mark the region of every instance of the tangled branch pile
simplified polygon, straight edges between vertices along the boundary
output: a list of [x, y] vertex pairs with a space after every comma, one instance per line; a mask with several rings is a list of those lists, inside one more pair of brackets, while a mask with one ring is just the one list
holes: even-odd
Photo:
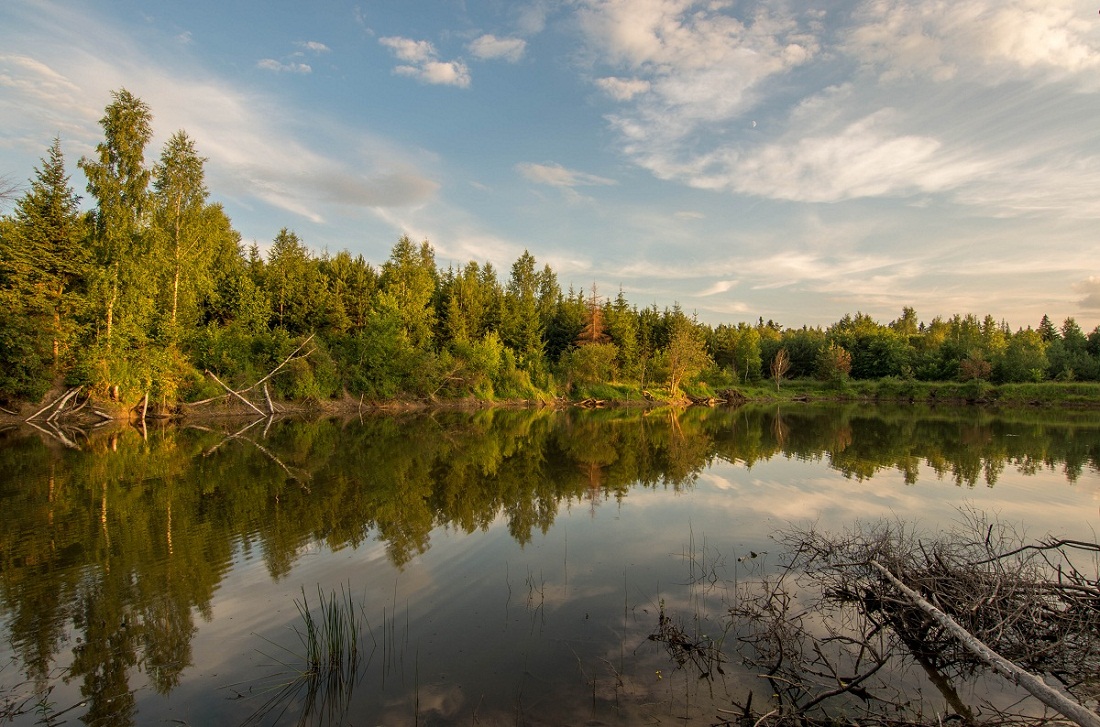
[[[759, 724], [808, 724], [842, 715], [846, 720], [858, 713], [862, 724], [940, 724], [947, 718], [967, 724], [1079, 724], [1100, 724], [1095, 711], [1100, 693], [1100, 546], [1092, 542], [1050, 539], [1028, 545], [1009, 525], [988, 521], [981, 513], [965, 512], [963, 528], [928, 540], [895, 523], [882, 523], [835, 536], [802, 529], [783, 532], [777, 538], [788, 554], [778, 573], [743, 585], [730, 611], [742, 661], [769, 682], [773, 708]], [[1030, 700], [1022, 690], [1010, 706], [976, 698], [961, 687], [992, 669], [1034, 693], [1042, 704]], [[928, 715], [928, 701], [914, 697], [912, 676], [906, 681], [903, 673], [914, 666], [944, 700]], [[987, 657], [991, 653], [1019, 670], [1012, 674]], [[1050, 697], [1031, 690], [1029, 679]]]

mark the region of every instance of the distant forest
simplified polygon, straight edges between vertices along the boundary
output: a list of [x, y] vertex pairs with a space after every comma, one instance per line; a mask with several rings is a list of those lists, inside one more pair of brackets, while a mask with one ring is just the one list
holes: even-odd
[[431, 245], [401, 237], [380, 267], [347, 252], [315, 255], [293, 231], [283, 228], [264, 257], [255, 244], [245, 247], [221, 205], [211, 201], [204, 180], [204, 158], [184, 130], [171, 136], [151, 166], [145, 158], [152, 135], [152, 111], [138, 98], [123, 89], [114, 93], [100, 122], [105, 135], [94, 156], [77, 161], [95, 209], [83, 213], [57, 138], [48, 148], [24, 193], [11, 192], [11, 211], [0, 222], [0, 401], [37, 400], [54, 386], [83, 384], [97, 396], [131, 403], [147, 395], [162, 407], [224, 393], [206, 372], [233, 386], [245, 386], [262, 377], [310, 337], [310, 355], [295, 360], [271, 381], [276, 394], [287, 399], [326, 399], [345, 395], [374, 401], [398, 397], [506, 399], [581, 396], [617, 385], [621, 391], [660, 390], [675, 398], [685, 387], [720, 388], [757, 383], [771, 377], [815, 377], [828, 382], [889, 377], [926, 381], [1027, 382], [1100, 379], [1100, 326], [1086, 334], [1071, 317], [1058, 325], [1047, 318], [1014, 332], [991, 316], [957, 315], [922, 323], [910, 307], [885, 325], [863, 314], [847, 315], [828, 328], [786, 328], [772, 321], [709, 326], [680, 309], [632, 306], [621, 290], [612, 299], [593, 289], [562, 291], [554, 271], [525, 251], [512, 265], [504, 281], [489, 262], [439, 269]]

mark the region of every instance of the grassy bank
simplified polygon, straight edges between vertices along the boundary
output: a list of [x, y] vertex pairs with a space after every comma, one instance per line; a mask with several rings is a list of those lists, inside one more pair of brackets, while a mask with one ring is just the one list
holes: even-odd
[[[772, 382], [734, 388], [751, 401], [774, 401], [821, 400], [935, 404], [940, 403], [991, 405], [996, 406], [1039, 406], [1085, 408], [1100, 407], [1100, 383], [1054, 382], [994, 385], [983, 381], [961, 382], [930, 382], [892, 378], [874, 380], [851, 380], [839, 383], [805, 379], [783, 381], [778, 390]], [[705, 387], [695, 387], [688, 390], [694, 396], [705, 396], [710, 391]]]

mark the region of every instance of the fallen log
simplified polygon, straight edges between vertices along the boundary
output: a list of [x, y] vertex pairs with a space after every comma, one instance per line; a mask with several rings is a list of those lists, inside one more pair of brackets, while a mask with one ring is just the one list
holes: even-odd
[[1062, 693], [1048, 686], [1043, 680], [1000, 655], [970, 633], [948, 615], [933, 605], [899, 579], [888, 569], [876, 560], [871, 560], [870, 564], [917, 607], [923, 611], [954, 637], [968, 650], [997, 673], [1023, 688], [1046, 705], [1082, 727], [1100, 727], [1100, 716]]
[[220, 385], [227, 390], [228, 394], [235, 397], [244, 403], [262, 417], [266, 417], [266, 415], [251, 402], [240, 393], [239, 393], [220, 380], [217, 376], [207, 369], [205, 373], [215, 380]]
[[52, 414], [47, 418], [46, 422], [51, 422], [59, 416], [70, 399], [78, 393], [82, 387], [79, 386], [72, 389], [62, 397]]
[[[316, 349], [311, 349], [300, 355], [299, 354], [315, 335], [312, 334], [279, 364], [263, 377], [244, 389], [236, 390], [230, 387], [220, 380], [214, 373], [206, 369], [205, 373], [209, 375], [226, 390], [227, 394], [198, 401], [182, 404], [187, 407], [194, 407], [233, 397], [236, 397], [262, 416], [272, 416], [278, 411], [278, 407], [274, 404], [269, 393], [266, 383], [289, 363], [300, 358], [308, 357]], [[268, 409], [267, 415], [243, 395], [262, 386]]]
[[35, 419], [48, 410], [56, 406], [59, 408], [77, 391], [82, 387], [75, 387], [44, 406], [29, 417], [27, 417], [24, 421], [28, 423]]

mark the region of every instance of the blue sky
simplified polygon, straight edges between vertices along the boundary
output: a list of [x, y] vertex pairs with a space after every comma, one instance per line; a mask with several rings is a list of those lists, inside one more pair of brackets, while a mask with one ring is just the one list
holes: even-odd
[[183, 2], [5, 0], [0, 5], [0, 174], [20, 183], [30, 177], [54, 136], [59, 134], [77, 191], [86, 184], [75, 163], [101, 140], [100, 118], [113, 90], [125, 87], [151, 106], [156, 134], [149, 163], [173, 131], [186, 129], [204, 155], [212, 200], [222, 202], [246, 241], [266, 245], [285, 225], [318, 251], [348, 249], [379, 265], [402, 233], [432, 242], [440, 265], [491, 261], [505, 280], [512, 262], [526, 249], [557, 272], [562, 285], [624, 294], [637, 306], [678, 304], [710, 323], [773, 319], [787, 326], [826, 325], [859, 310], [887, 323], [910, 305], [924, 321], [957, 313], [992, 314], [1015, 328], [1073, 315], [1087, 331], [1100, 322], [1100, 20], [1096, 3], [1054, 0], [851, 0], [764, 2], [662, 0], [460, 1]]

